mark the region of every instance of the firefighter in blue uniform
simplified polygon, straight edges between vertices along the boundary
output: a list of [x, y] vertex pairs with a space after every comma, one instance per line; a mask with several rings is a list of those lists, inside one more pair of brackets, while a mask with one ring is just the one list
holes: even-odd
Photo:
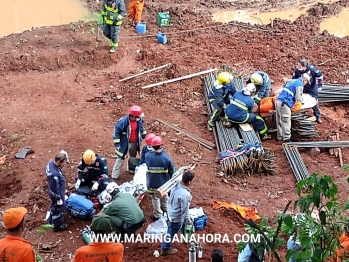
[[[83, 153], [82, 158], [77, 169], [78, 176], [75, 185], [76, 190], [81, 186], [86, 186], [90, 187], [92, 191], [96, 191], [101, 192], [105, 190], [109, 182], [107, 160], [103, 157], [100, 156], [93, 151], [89, 149]], [[87, 169], [87, 171], [84, 170]]]
[[225, 108], [230, 102], [230, 98], [236, 91], [236, 89], [232, 82], [233, 77], [230, 73], [226, 72], [222, 72], [218, 74], [218, 75], [211, 92], [207, 95], [210, 103], [214, 108], [213, 112], [208, 121], [207, 128], [210, 131], [212, 131], [215, 123], [224, 112]]
[[[318, 89], [322, 87], [323, 74], [317, 68], [310, 64], [304, 59], [301, 59], [298, 63], [293, 76], [292, 79], [298, 79], [305, 73], [307, 73], [310, 77], [310, 82], [304, 86], [303, 93], [308, 94], [318, 100]], [[317, 104], [312, 108], [313, 110], [314, 115], [316, 118], [318, 123], [322, 123], [320, 110], [319, 109]]]
[[242, 92], [237, 92], [234, 94], [230, 105], [227, 106], [225, 112], [226, 112], [225, 119], [223, 125], [227, 127], [231, 127], [233, 122], [239, 124], [245, 123], [249, 123], [256, 127], [260, 135], [262, 140], [270, 139], [271, 137], [267, 133], [267, 127], [262, 117], [256, 114], [252, 113], [255, 105], [255, 103], [251, 96], [256, 92], [256, 88], [254, 84], [250, 83], [245, 87], [243, 88]]
[[257, 89], [255, 96], [252, 98], [256, 101], [254, 102], [259, 105], [262, 98], [268, 97], [270, 96], [271, 88], [271, 83], [270, 78], [267, 73], [266, 73], [262, 71], [257, 71], [252, 74], [247, 82], [247, 84], [252, 83], [256, 86], [256, 91]]
[[114, 53], [116, 50], [118, 46], [119, 42], [119, 35], [123, 17], [125, 16], [126, 12], [124, 1], [125, 0], [104, 0], [103, 7], [101, 14], [103, 18], [103, 33], [109, 40], [110, 38], [110, 53]]
[[114, 128], [113, 140], [116, 154], [117, 158], [112, 171], [112, 182], [116, 182], [121, 172], [125, 158], [128, 153], [130, 157], [136, 157], [138, 152], [140, 154], [140, 147], [142, 143], [142, 139], [144, 139], [147, 133], [142, 118], [144, 115], [140, 106], [134, 105], [129, 108], [129, 114], [119, 119]]
[[160, 198], [155, 198], [154, 196], [155, 190], [160, 187], [172, 178], [172, 176], [175, 172], [175, 166], [172, 160], [163, 148], [163, 141], [161, 137], [156, 136], [151, 140], [151, 145], [155, 151], [148, 152], [145, 156], [145, 160], [148, 170], [146, 174], [146, 178], [148, 191], [147, 191], [152, 200], [153, 210], [153, 214], [150, 218], [155, 221], [159, 219], [163, 213], [163, 212], [167, 212], [167, 208], [168, 196], [167, 194]]
[[55, 155], [54, 160], [50, 160], [46, 167], [46, 174], [48, 181], [48, 194], [52, 202], [50, 208], [50, 215], [48, 220], [49, 224], [53, 224], [54, 228], [53, 229], [55, 232], [60, 231], [65, 231], [68, 227], [64, 222], [64, 217], [66, 201], [65, 202], [66, 181], [62, 171], [62, 169], [66, 162], [67, 156], [63, 153], [59, 153]]

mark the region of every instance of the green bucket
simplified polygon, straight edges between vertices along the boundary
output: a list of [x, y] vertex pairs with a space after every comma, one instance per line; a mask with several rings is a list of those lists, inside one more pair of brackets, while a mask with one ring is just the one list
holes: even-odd
[[159, 12], [157, 18], [157, 23], [159, 27], [168, 27], [170, 24], [170, 16], [168, 12]]

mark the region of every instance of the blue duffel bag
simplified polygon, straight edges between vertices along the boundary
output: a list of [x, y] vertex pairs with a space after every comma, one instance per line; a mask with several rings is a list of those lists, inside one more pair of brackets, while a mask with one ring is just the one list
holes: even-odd
[[208, 216], [206, 215], [202, 215], [202, 216], [195, 218], [193, 224], [194, 222], [195, 230], [203, 230], [204, 228], [208, 223]]
[[91, 220], [96, 213], [96, 209], [94, 207], [94, 203], [88, 199], [81, 195], [80, 195], [73, 193], [71, 193], [66, 202], [66, 210], [69, 214], [70, 216], [78, 218], [84, 220]]

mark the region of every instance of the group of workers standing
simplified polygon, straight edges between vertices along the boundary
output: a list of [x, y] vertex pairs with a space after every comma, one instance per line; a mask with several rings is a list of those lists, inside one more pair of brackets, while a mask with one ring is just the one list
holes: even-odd
[[[271, 91], [271, 82], [268, 74], [262, 71], [255, 71], [249, 78], [241, 92], [236, 90], [233, 82], [234, 78], [229, 72], [220, 72], [208, 96], [209, 102], [214, 108], [207, 124], [208, 130], [212, 131], [217, 121], [222, 117], [224, 127], [230, 127], [234, 124], [239, 124], [248, 123], [253, 125], [258, 131], [262, 140], [270, 139], [271, 138], [264, 120], [260, 114], [260, 109], [264, 99], [268, 99]], [[298, 63], [291, 80], [285, 80], [285, 83], [280, 93], [276, 98], [271, 100], [274, 103], [273, 108], [276, 112], [277, 130], [277, 138], [279, 141], [290, 142], [291, 136], [291, 110], [295, 108], [296, 103], [302, 103], [302, 94], [306, 93], [318, 100], [318, 90], [322, 85], [323, 76], [321, 72], [312, 65], [308, 63], [305, 59], [301, 59]], [[314, 114], [318, 123], [322, 123], [320, 112], [316, 103], [313, 109]]]

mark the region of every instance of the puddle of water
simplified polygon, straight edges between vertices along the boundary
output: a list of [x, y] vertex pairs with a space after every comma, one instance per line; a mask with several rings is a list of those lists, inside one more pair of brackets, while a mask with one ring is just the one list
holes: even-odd
[[[267, 24], [276, 18], [288, 20], [292, 22], [296, 20], [300, 15], [305, 14], [308, 9], [316, 3], [311, 3], [313, 4], [303, 5], [299, 6], [298, 4], [291, 8], [284, 10], [280, 11], [276, 10], [265, 13], [259, 13], [255, 11], [245, 11], [241, 10], [235, 11], [221, 11], [213, 14], [213, 21], [217, 22], [226, 23], [233, 21], [249, 23], [254, 24]], [[316, 2], [326, 3], [330, 3], [334, 0], [321, 0]]]
[[89, 15], [88, 9], [84, 6], [82, 1], [76, 0], [18, 0], [12, 1], [4, 0], [0, 0], [1, 9], [0, 10], [0, 37], [2, 37], [14, 33], [18, 33], [33, 28], [31, 27], [52, 26], [64, 24], [81, 20]]
[[332, 34], [338, 37], [344, 37], [349, 35], [349, 24], [348, 20], [349, 14], [349, 8], [345, 8], [336, 16], [324, 19], [320, 25], [320, 31], [327, 30], [329, 34]]

